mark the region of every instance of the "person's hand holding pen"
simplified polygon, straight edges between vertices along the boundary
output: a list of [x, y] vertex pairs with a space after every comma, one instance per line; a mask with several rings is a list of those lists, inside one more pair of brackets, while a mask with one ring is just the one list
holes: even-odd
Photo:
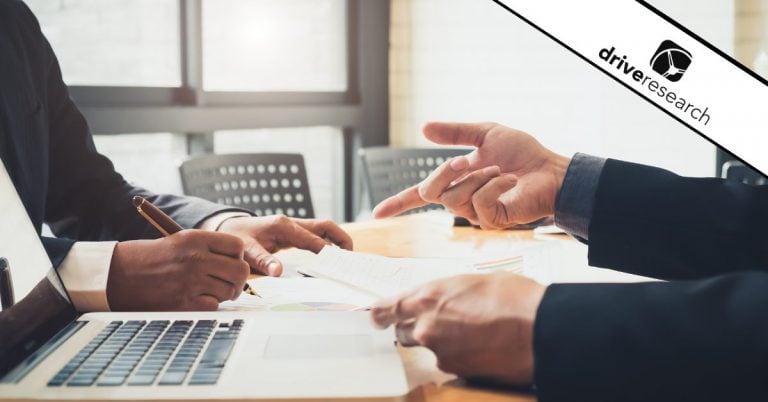
[[117, 244], [113, 253], [107, 284], [107, 296], [110, 307], [113, 311], [129, 311], [217, 310], [220, 302], [237, 299], [244, 289], [250, 270], [249, 264], [244, 260], [245, 244], [239, 237], [230, 234], [199, 230], [184, 230], [155, 207], [140, 198], [135, 201], [140, 213], [166, 237], [154, 240], [123, 241]]
[[329, 221], [290, 219], [280, 216], [254, 217], [238, 217], [225, 220], [216, 231], [184, 230], [168, 216], [140, 196], [133, 200], [137, 209], [165, 238], [154, 240], [127, 241], [118, 243], [113, 254], [107, 286], [108, 301], [112, 310], [216, 310], [220, 302], [238, 298], [244, 290], [250, 294], [246, 281], [251, 271], [277, 276], [282, 273], [282, 263], [270, 254], [286, 247], [297, 247], [319, 252], [326, 244], [333, 243], [348, 249], [352, 248], [352, 240], [341, 228]]
[[[291, 218], [281, 215], [272, 215], [263, 217], [239, 216], [225, 218], [215, 232], [227, 233], [240, 237], [245, 245], [244, 259], [252, 267], [252, 273], [273, 276], [281, 276], [283, 269], [282, 263], [271, 254], [285, 248], [294, 247], [318, 253], [327, 245], [334, 244], [342, 248], [351, 250], [353, 246], [352, 238], [331, 220], [300, 219]], [[183, 229], [169, 217], [149, 202], [140, 197], [134, 197], [134, 201], [140, 213], [162, 233], [167, 236]], [[145, 203], [147, 212], [152, 214], [155, 218], [150, 217], [140, 209]], [[244, 291], [251, 294], [256, 293], [246, 285]]]

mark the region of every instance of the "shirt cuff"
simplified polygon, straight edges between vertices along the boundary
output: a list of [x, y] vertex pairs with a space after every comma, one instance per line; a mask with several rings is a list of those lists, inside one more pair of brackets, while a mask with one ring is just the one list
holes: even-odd
[[214, 215], [202, 221], [198, 227], [200, 229], [210, 231], [217, 231], [223, 222], [231, 218], [242, 217], [249, 217], [253, 215], [243, 212], [223, 212]]
[[588, 229], [595, 201], [595, 196], [600, 178], [606, 159], [578, 153], [572, 159], [566, 172], [565, 177], [556, 201], [555, 210], [555, 224], [572, 235], [583, 240], [588, 240]]
[[76, 310], [80, 312], [110, 311], [106, 293], [108, 276], [114, 249], [117, 242], [76, 242], [58, 268], [58, 272]]

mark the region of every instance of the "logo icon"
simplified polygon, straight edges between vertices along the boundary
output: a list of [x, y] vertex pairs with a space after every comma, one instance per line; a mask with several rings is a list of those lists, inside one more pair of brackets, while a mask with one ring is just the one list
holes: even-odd
[[691, 53], [670, 40], [664, 40], [654, 54], [650, 62], [652, 69], [672, 82], [676, 82], [681, 79], [691, 63], [692, 58]]

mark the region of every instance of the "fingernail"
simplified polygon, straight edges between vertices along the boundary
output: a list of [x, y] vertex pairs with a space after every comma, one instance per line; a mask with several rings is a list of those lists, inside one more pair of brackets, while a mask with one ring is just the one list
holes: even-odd
[[462, 156], [460, 156], [451, 160], [450, 165], [451, 168], [455, 171], [461, 171], [467, 168], [468, 168], [469, 164], [468, 159]]
[[270, 276], [277, 276], [279, 268], [279, 264], [275, 262], [270, 262], [267, 267], [267, 270]]

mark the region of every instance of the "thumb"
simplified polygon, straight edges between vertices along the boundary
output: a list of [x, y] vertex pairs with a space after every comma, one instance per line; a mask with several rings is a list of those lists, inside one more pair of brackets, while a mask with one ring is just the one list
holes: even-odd
[[261, 274], [270, 276], [279, 277], [283, 271], [283, 266], [281, 262], [264, 248], [261, 244], [254, 240], [252, 240], [246, 244], [246, 248], [244, 256], [245, 261], [250, 265], [252, 269]]
[[489, 229], [503, 228], [510, 225], [513, 218], [509, 216], [509, 212], [507, 207], [501, 199], [502, 195], [517, 185], [518, 180], [516, 176], [511, 174], [504, 174], [490, 180], [473, 195], [472, 202], [478, 217], [481, 227]]
[[435, 143], [449, 145], [469, 145], [477, 147], [481, 146], [487, 133], [493, 125], [492, 123], [453, 123], [431, 122], [424, 125], [423, 132], [426, 138]]

